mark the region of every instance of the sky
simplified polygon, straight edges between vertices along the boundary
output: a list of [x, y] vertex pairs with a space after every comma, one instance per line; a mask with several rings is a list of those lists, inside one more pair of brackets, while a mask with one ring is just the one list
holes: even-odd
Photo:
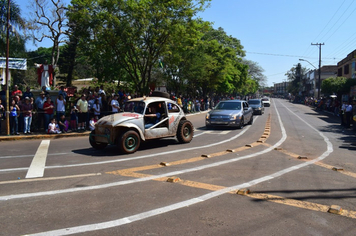
[[[356, 48], [356, 0], [211, 0], [209, 8], [197, 15], [204, 20], [212, 22], [214, 29], [223, 28], [227, 35], [239, 39], [246, 53], [246, 59], [256, 62], [264, 70], [263, 74], [267, 77], [267, 85], [272, 87], [274, 83], [280, 83], [287, 80], [286, 72], [299, 63], [308, 70], [318, 66], [319, 60], [319, 47], [311, 44], [324, 43], [321, 47], [321, 65], [336, 65]], [[12, 0], [21, 6], [24, 17], [28, 12], [28, 0]], [[31, 43], [27, 44], [27, 50], [34, 50], [38, 47], [51, 47], [51, 42], [47, 41], [36, 46]], [[298, 61], [303, 59], [308, 61]]]

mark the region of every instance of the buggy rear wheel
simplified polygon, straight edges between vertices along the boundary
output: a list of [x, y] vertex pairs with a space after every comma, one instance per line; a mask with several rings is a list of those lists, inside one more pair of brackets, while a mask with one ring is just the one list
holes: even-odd
[[193, 138], [194, 132], [194, 128], [191, 122], [187, 120], [181, 120], [178, 126], [177, 133], [177, 138], [180, 143], [189, 143]]

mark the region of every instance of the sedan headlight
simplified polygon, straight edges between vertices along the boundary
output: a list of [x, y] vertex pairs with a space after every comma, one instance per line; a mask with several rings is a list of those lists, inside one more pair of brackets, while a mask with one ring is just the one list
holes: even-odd
[[210, 118], [210, 114], [208, 112], [206, 115], [206, 119], [209, 119]]
[[236, 115], [231, 115], [230, 118], [230, 120], [235, 120], [240, 119], [240, 116], [235, 114]]

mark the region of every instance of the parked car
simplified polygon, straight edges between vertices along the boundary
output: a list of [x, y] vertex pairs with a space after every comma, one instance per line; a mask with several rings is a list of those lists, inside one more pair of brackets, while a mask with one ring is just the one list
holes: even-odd
[[270, 107], [270, 99], [268, 97], [264, 97], [263, 96], [262, 101], [264, 105], [264, 107]]
[[225, 100], [227, 101], [222, 101], [217, 104], [210, 112], [208, 112], [205, 119], [206, 127], [221, 126], [231, 126], [241, 128], [246, 124], [253, 124], [253, 111], [246, 101], [242, 100]]
[[158, 139], [168, 137], [176, 137], [180, 143], [188, 143], [193, 139], [194, 129], [192, 123], [188, 121], [182, 109], [175, 102], [170, 99], [162, 97], [142, 97], [129, 100], [124, 104], [124, 112], [105, 116], [98, 121], [95, 125], [95, 130], [90, 134], [89, 141], [92, 147], [96, 149], [103, 149], [109, 144], [116, 144], [123, 153], [133, 153], [138, 150], [140, 143], [147, 140]]
[[257, 114], [262, 115], [264, 112], [264, 105], [261, 99], [252, 99], [248, 100], [248, 102], [249, 106], [253, 109], [254, 114]]

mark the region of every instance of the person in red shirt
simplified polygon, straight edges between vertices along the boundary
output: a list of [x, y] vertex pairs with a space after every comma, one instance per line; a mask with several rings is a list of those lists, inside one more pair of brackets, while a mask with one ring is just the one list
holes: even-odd
[[48, 128], [48, 126], [53, 117], [54, 113], [54, 104], [49, 96], [48, 95], [46, 102], [44, 102], [43, 106], [45, 121], [45, 127]]
[[22, 91], [18, 89], [18, 86], [16, 85], [14, 85], [14, 89], [11, 94], [13, 96], [11, 97], [19, 96], [21, 98], [23, 95]]

